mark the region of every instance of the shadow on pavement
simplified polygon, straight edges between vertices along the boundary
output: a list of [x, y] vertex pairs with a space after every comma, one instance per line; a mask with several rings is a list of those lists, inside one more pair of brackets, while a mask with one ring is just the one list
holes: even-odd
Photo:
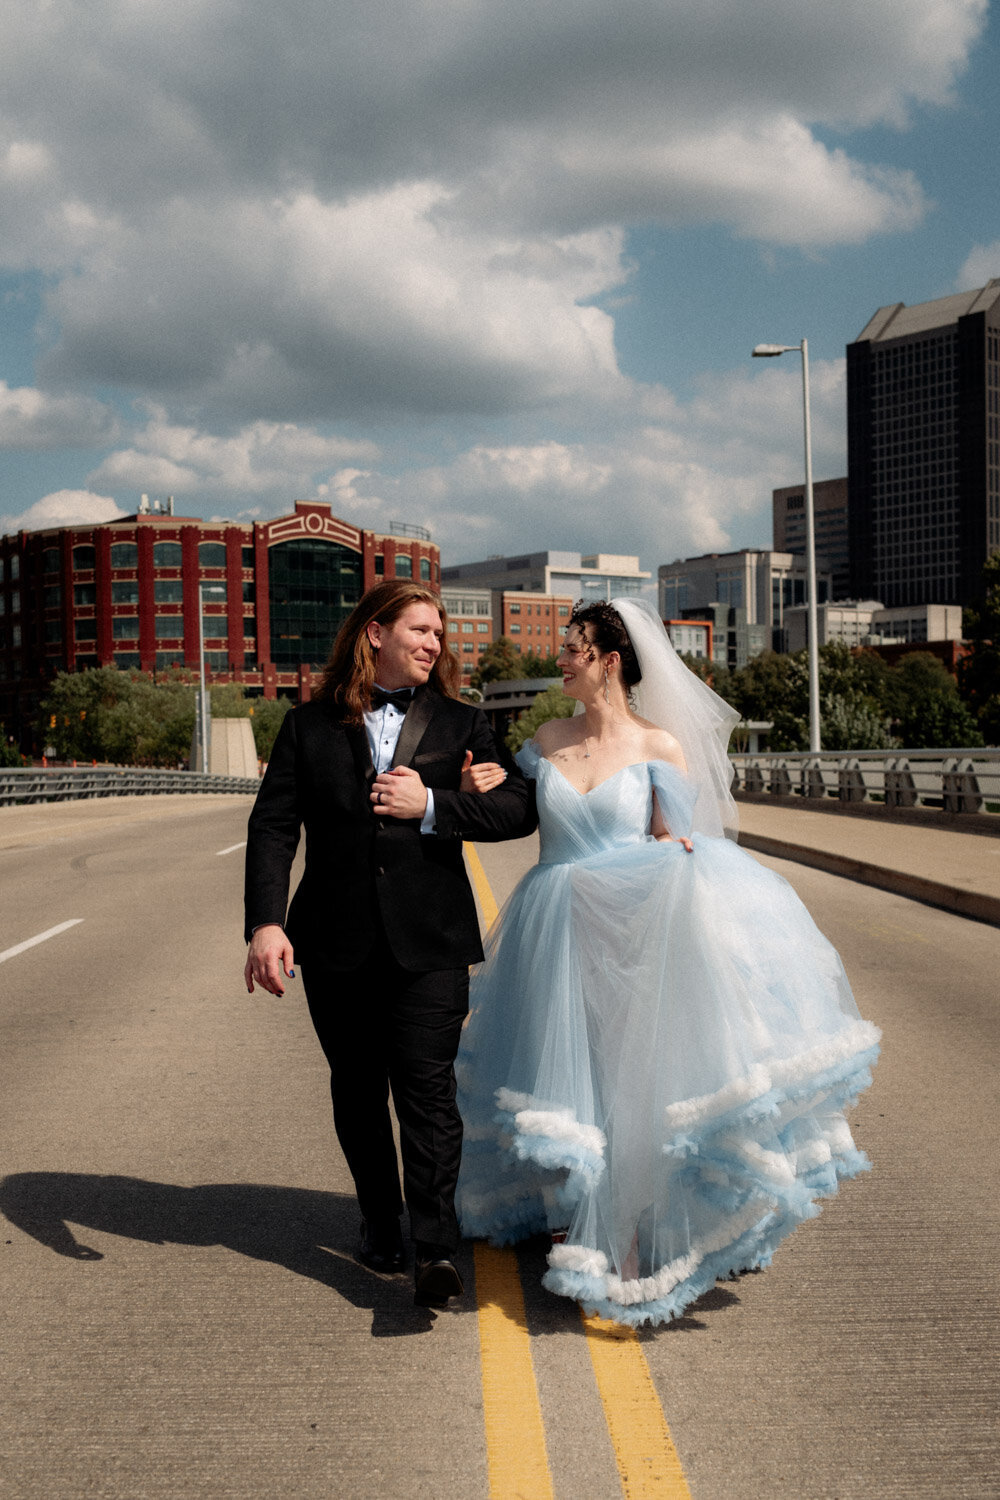
[[259, 1184], [211, 1184], [185, 1187], [123, 1176], [41, 1172], [10, 1175], [0, 1182], [0, 1210], [12, 1224], [58, 1255], [83, 1261], [101, 1261], [102, 1253], [77, 1239], [69, 1224], [149, 1243], [225, 1247], [254, 1259], [271, 1262], [329, 1287], [357, 1307], [373, 1311], [372, 1337], [394, 1337], [427, 1331], [434, 1325], [433, 1313], [413, 1305], [410, 1278], [376, 1276], [352, 1258], [358, 1234], [358, 1211], [353, 1195]]

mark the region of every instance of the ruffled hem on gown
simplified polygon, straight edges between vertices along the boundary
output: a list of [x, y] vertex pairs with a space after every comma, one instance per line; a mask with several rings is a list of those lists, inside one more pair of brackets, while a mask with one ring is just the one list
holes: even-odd
[[694, 852], [647, 837], [653, 787], [671, 829], [688, 827], [692, 805], [684, 776], [664, 763], [630, 767], [583, 796], [529, 746], [520, 763], [538, 779], [543, 857], [514, 892], [488, 937], [486, 961], [473, 977], [471, 1014], [456, 1068], [466, 1135], [457, 1203], [464, 1234], [506, 1243], [566, 1227], [565, 1242], [553, 1245], [543, 1285], [623, 1324], [660, 1323], [675, 1317], [721, 1276], [768, 1264], [780, 1241], [868, 1163], [853, 1142], [843, 1111], [870, 1083], [880, 1033], [859, 1016], [839, 959], [787, 883], [728, 840], [695, 837]]

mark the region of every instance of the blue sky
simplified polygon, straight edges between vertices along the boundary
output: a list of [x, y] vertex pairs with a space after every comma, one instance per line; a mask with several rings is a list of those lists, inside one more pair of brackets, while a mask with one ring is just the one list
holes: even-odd
[[129, 513], [145, 490], [196, 516], [270, 517], [303, 496], [327, 499], [342, 517], [375, 528], [399, 519], [429, 525], [447, 563], [540, 547], [637, 553], [646, 569], [683, 554], [770, 541], [770, 489], [802, 474], [799, 360], [750, 362], [754, 342], [810, 340], [816, 477], [844, 472], [844, 348], [881, 303], [923, 301], [1000, 276], [998, 20], [981, 0], [843, 0], [817, 8], [795, 0], [548, 0], [409, 0], [404, 10], [379, 0], [290, 0], [278, 11], [239, 0], [192, 0], [167, 12], [146, 2], [12, 0], [0, 68], [0, 525], [38, 527]]

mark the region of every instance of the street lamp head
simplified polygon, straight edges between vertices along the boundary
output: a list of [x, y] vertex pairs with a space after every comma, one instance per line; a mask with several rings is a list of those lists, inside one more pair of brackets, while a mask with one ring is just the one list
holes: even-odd
[[787, 352], [798, 349], [799, 346], [785, 346], [768, 343], [761, 343], [754, 347], [752, 351], [752, 357], [775, 357]]

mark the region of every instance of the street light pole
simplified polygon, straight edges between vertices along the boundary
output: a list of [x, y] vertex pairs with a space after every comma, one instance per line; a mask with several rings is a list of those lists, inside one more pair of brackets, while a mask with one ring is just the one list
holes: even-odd
[[198, 591], [199, 599], [199, 706], [198, 716], [199, 770], [202, 774], [208, 773], [208, 742], [210, 717], [208, 711], [205, 666], [204, 633], [204, 585], [199, 583]]
[[753, 357], [775, 357], [787, 352], [800, 352], [802, 357], [805, 490], [807, 596], [807, 631], [809, 687], [809, 733], [811, 753], [819, 753], [821, 748], [816, 563], [809, 382], [808, 345], [807, 339], [803, 338], [800, 345], [786, 346], [771, 344], [759, 344], [752, 351]]

